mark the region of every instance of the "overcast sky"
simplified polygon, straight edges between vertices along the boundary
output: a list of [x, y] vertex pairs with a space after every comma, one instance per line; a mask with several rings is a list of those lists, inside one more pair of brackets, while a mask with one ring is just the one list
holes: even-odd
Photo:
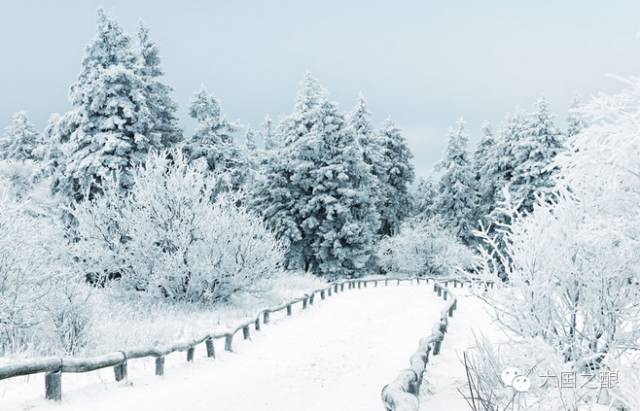
[[186, 106], [192, 93], [203, 83], [221, 99], [223, 110], [230, 119], [257, 127], [267, 113], [276, 118], [291, 111], [298, 83], [308, 69], [322, 82], [344, 111], [350, 110], [360, 90], [367, 98], [377, 126], [390, 115], [405, 132], [414, 153], [418, 175], [428, 175], [442, 154], [446, 141], [446, 129], [459, 117], [464, 115], [474, 142], [485, 119], [497, 125], [507, 112], [518, 106], [529, 108], [539, 95], [545, 95], [562, 122], [571, 96], [577, 92], [587, 97], [598, 91], [616, 90], [619, 85], [604, 74], [640, 75], [640, 0], [564, 0], [560, 1], [466, 0], [364, 1], [328, 0], [306, 1], [259, 1], [57, 0], [0, 0], [0, 127], [5, 128], [13, 111], [26, 109], [40, 130], [51, 112], [66, 112], [68, 88], [77, 76], [85, 46], [94, 35], [97, 8], [101, 6], [119, 20], [126, 30], [133, 34], [140, 18], [150, 26], [152, 36], [159, 46], [168, 84], [173, 87], [183, 126], [189, 133], [193, 125], [186, 117]]

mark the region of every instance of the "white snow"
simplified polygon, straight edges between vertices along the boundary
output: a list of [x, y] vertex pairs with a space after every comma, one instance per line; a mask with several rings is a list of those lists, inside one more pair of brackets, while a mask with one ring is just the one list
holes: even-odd
[[[431, 285], [405, 285], [374, 288], [371, 283], [367, 289], [345, 291], [317, 302], [304, 312], [298, 304], [291, 318], [278, 317], [258, 333], [252, 333], [252, 341], [240, 341], [241, 333], [235, 337], [234, 353], [223, 352], [221, 341], [216, 341], [217, 360], [205, 359], [204, 347], [197, 347], [195, 363], [187, 365], [184, 352], [167, 357], [164, 377], [154, 377], [153, 361], [135, 360], [129, 363], [129, 383], [115, 383], [111, 369], [84, 374], [63, 374], [63, 400], [59, 405], [43, 400], [43, 375], [0, 381], [0, 410], [142, 410], [289, 411], [323, 411], [330, 410], [366, 411], [382, 409], [379, 390], [405, 368], [421, 337], [428, 335], [444, 303], [432, 292]], [[465, 299], [461, 302], [443, 349], [443, 357], [433, 362], [449, 359], [456, 334], [462, 334], [464, 317], [478, 308]]]
[[457, 289], [453, 291], [457, 293], [458, 301], [458, 308], [449, 324], [448, 331], [442, 344], [440, 355], [436, 356], [431, 355], [426, 370], [420, 394], [420, 410], [429, 411], [460, 411], [470, 409], [458, 389], [463, 387], [466, 382], [466, 375], [463, 363], [463, 352], [474, 343], [474, 333], [479, 336], [483, 334], [493, 339], [498, 338], [502, 333], [499, 329], [498, 325], [493, 323], [488, 311], [488, 306], [478, 298], [465, 294], [469, 291]]

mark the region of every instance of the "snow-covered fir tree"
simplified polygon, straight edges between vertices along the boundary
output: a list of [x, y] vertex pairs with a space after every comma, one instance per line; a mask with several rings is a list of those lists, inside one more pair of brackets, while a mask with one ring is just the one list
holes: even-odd
[[139, 59], [139, 72], [144, 83], [144, 89], [146, 96], [147, 102], [153, 122], [148, 133], [159, 136], [163, 146], [168, 148], [182, 140], [182, 131], [178, 125], [177, 113], [177, 105], [170, 96], [172, 88], [163, 83], [159, 78], [164, 74], [160, 66], [161, 61], [159, 51], [157, 45], [149, 38], [149, 29], [140, 21], [137, 34]]
[[253, 130], [251, 127], [247, 127], [245, 133], [244, 137], [243, 148], [249, 153], [250, 153], [254, 152], [257, 148], [255, 137]]
[[263, 121], [261, 129], [260, 134], [263, 144], [264, 150], [271, 150], [275, 148], [277, 144], [276, 144], [273, 127], [273, 122], [270, 116], [268, 114]]
[[197, 121], [197, 126], [193, 135], [186, 140], [183, 149], [190, 164], [205, 172], [216, 180], [213, 186], [212, 196], [216, 196], [221, 191], [236, 191], [244, 184], [247, 173], [247, 164], [243, 151], [234, 143], [234, 135], [239, 129], [238, 125], [230, 122], [222, 115], [219, 101], [203, 87], [193, 98], [189, 107], [190, 116]]
[[356, 104], [352, 111], [346, 116], [346, 124], [359, 146], [362, 153], [364, 162], [367, 166], [373, 182], [371, 195], [373, 196], [379, 213], [385, 205], [386, 201], [385, 195], [387, 191], [383, 187], [386, 183], [387, 177], [385, 173], [388, 168], [384, 162], [383, 149], [381, 144], [382, 138], [377, 138], [370, 120], [371, 115], [367, 107], [366, 99], [360, 94]]
[[17, 160], [21, 161], [28, 160], [35, 160], [38, 155], [37, 151], [40, 140], [39, 134], [35, 129], [28, 117], [26, 111], [19, 111], [13, 115], [11, 123], [6, 129], [4, 137], [0, 143], [0, 157], [4, 159]]
[[444, 158], [435, 168], [443, 173], [438, 184], [438, 197], [434, 208], [445, 224], [458, 238], [466, 244], [470, 244], [473, 237], [472, 230], [475, 225], [474, 221], [477, 202], [472, 165], [467, 148], [469, 138], [465, 130], [465, 121], [461, 119], [449, 130], [448, 143]]
[[585, 129], [587, 125], [586, 120], [584, 115], [581, 111], [582, 101], [581, 97], [579, 95], [575, 95], [570, 102], [569, 109], [566, 121], [567, 121], [567, 126], [566, 135], [568, 139], [578, 134]]
[[361, 275], [374, 251], [375, 233], [378, 227], [378, 218], [371, 192], [372, 179], [354, 135], [339, 112], [335, 104], [327, 101], [325, 91], [308, 72], [302, 83], [293, 112], [283, 123], [283, 137], [285, 142], [265, 168], [265, 178], [257, 188], [254, 203], [254, 208], [262, 213], [267, 223], [288, 245], [286, 258], [288, 269], [300, 269], [329, 277]]
[[549, 168], [555, 156], [563, 149], [563, 135], [553, 122], [553, 115], [549, 112], [547, 100], [542, 98], [536, 102], [535, 110], [528, 115], [519, 143], [513, 147], [513, 153], [515, 164], [509, 186], [514, 201], [520, 205], [519, 211], [531, 211], [538, 195], [546, 195], [554, 188], [553, 176], [557, 173], [557, 167]]
[[485, 123], [482, 127], [482, 136], [473, 157], [473, 168], [477, 194], [478, 198], [478, 205], [477, 209], [476, 220], [486, 219], [495, 207], [496, 203], [496, 196], [499, 192], [501, 188], [499, 185], [499, 158], [500, 154], [497, 148], [497, 143], [492, 129], [489, 123]]
[[419, 177], [413, 201], [413, 210], [414, 216], [420, 219], [430, 219], [434, 214], [434, 207], [437, 200], [437, 186], [430, 175], [429, 177]]
[[155, 125], [153, 105], [147, 99], [147, 84], [140, 72], [139, 59], [132, 47], [131, 40], [115, 20], [99, 10], [96, 36], [87, 47], [78, 79], [71, 87], [70, 100], [74, 108], [62, 118], [58, 127], [60, 135], [58, 140], [68, 145], [68, 154], [62, 170], [55, 180], [53, 188], [70, 200], [80, 201], [100, 193], [102, 180], [108, 176], [116, 178], [122, 190], [128, 190], [131, 186], [131, 168], [144, 161], [148, 153], [152, 148], [162, 149], [163, 145], [160, 137], [153, 132]]
[[411, 162], [412, 154], [403, 135], [391, 120], [387, 120], [381, 131], [376, 138], [376, 145], [380, 147], [382, 172], [378, 178], [381, 184], [382, 198], [382, 203], [379, 209], [381, 217], [381, 227], [380, 231], [382, 235], [393, 235], [397, 233], [404, 218], [411, 214], [412, 201], [409, 187], [415, 179], [414, 167]]

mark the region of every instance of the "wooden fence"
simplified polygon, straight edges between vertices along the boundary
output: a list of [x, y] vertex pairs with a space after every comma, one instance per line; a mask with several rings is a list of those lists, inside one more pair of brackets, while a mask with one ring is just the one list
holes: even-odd
[[[270, 323], [270, 314], [286, 310], [287, 316], [293, 315], [293, 305], [299, 304], [303, 310], [317, 301], [322, 300], [350, 289], [366, 288], [370, 285], [377, 287], [383, 284], [387, 286], [394, 283], [398, 285], [403, 282], [428, 284], [431, 280], [435, 284], [434, 278], [416, 277], [385, 277], [370, 279], [352, 279], [335, 282], [279, 306], [262, 310], [256, 316], [234, 328], [220, 332], [208, 333], [196, 338], [180, 341], [174, 344], [164, 346], [132, 349], [91, 357], [45, 357], [0, 364], [0, 380], [14, 377], [41, 373], [45, 373], [45, 397], [50, 400], [59, 401], [62, 395], [61, 382], [63, 373], [80, 373], [113, 367], [115, 380], [120, 381], [127, 377], [127, 364], [128, 360], [151, 357], [155, 359], [155, 375], [164, 375], [165, 355], [177, 352], [186, 352], [186, 360], [192, 363], [196, 346], [204, 343], [208, 358], [216, 358], [214, 340], [224, 340], [224, 349], [232, 352], [234, 339], [241, 330], [243, 339], [249, 339], [252, 330], [259, 331], [263, 324]], [[434, 284], [439, 295], [447, 296], [447, 289]]]
[[[430, 354], [438, 356], [444, 336], [447, 332], [448, 322], [457, 308], [457, 297], [447, 288], [450, 281], [454, 288], [464, 287], [464, 283], [454, 280], [444, 282], [444, 286], [435, 281], [433, 291], [448, 302], [442, 310], [438, 321], [434, 324], [430, 335], [420, 340], [417, 349], [409, 359], [410, 367], [401, 371], [391, 383], [383, 387], [381, 394], [383, 404], [386, 411], [417, 411], [419, 407], [419, 392]], [[494, 287], [491, 282], [487, 287]]]

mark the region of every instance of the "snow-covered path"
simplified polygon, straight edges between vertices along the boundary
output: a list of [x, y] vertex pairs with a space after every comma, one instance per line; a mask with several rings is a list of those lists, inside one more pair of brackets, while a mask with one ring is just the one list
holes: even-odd
[[[63, 374], [63, 400], [61, 404], [51, 404], [42, 399], [43, 376], [33, 376], [28, 383], [19, 379], [0, 382], [0, 409], [58, 410], [139, 410], [294, 411], [342, 411], [367, 411], [381, 409], [380, 393], [381, 387], [395, 377], [398, 371], [408, 366], [408, 358], [415, 349], [420, 338], [428, 334], [444, 303], [432, 291], [431, 285], [405, 285], [374, 288], [371, 284], [367, 289], [350, 290], [318, 302], [303, 312], [298, 305], [292, 319], [279, 318], [252, 335], [253, 341], [237, 341], [234, 354], [223, 352], [221, 344], [216, 346], [217, 360], [206, 359], [200, 346], [193, 364], [185, 364], [184, 354], [173, 354], [167, 358], [165, 377], [153, 376], [153, 361], [137, 360], [129, 362], [129, 384], [114, 383], [111, 369], [81, 375]], [[465, 304], [461, 304], [456, 323], [465, 313]], [[443, 353], [452, 351], [448, 345]]]
[[430, 356], [425, 375], [426, 382], [422, 385], [420, 395], [420, 411], [462, 411], [470, 409], [457, 389], [465, 385], [466, 379], [465, 369], [463, 365], [463, 352], [474, 344], [474, 334], [478, 336], [490, 336], [492, 340], [501, 335], [497, 325], [493, 324], [487, 309], [487, 305], [479, 299], [469, 295], [469, 290], [454, 290], [458, 299], [458, 309], [449, 325], [448, 331], [443, 342], [441, 351], [439, 356]]

